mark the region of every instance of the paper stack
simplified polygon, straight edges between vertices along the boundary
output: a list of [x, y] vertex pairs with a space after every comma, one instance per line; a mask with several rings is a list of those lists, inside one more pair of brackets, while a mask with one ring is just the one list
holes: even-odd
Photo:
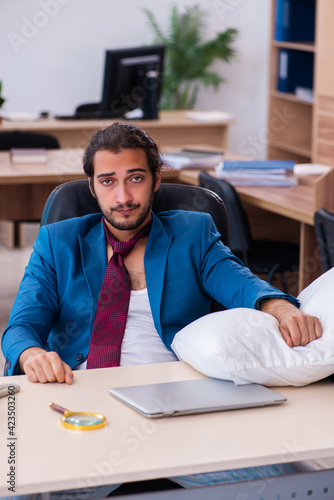
[[210, 111], [187, 111], [185, 114], [186, 117], [198, 122], [204, 123], [215, 122], [219, 123], [232, 121], [234, 118], [233, 114], [231, 113], [218, 110], [212, 110]]
[[38, 149], [26, 148], [28, 149], [21, 148], [10, 149], [10, 160], [12, 164], [43, 164], [47, 163], [47, 154], [45, 148], [36, 148]]
[[218, 165], [222, 161], [224, 156], [223, 153], [215, 153], [206, 151], [198, 150], [184, 149], [180, 149], [169, 153], [164, 154], [163, 157], [164, 164], [176, 169], [191, 168], [212, 168]]
[[216, 169], [217, 177], [228, 181], [231, 185], [246, 186], [292, 186], [298, 184], [297, 178], [293, 173], [294, 161], [286, 160], [257, 160], [253, 161], [222, 161]]

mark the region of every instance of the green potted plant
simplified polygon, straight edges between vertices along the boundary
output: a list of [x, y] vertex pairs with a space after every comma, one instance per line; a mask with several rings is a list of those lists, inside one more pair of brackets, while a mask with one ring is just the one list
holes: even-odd
[[230, 28], [220, 33], [213, 39], [204, 42], [203, 37], [206, 26], [206, 12], [196, 5], [186, 7], [181, 14], [176, 6], [172, 6], [168, 32], [164, 34], [160, 28], [151, 10], [144, 9], [150, 27], [154, 34], [154, 43], [164, 44], [166, 48], [161, 104], [161, 109], [190, 109], [195, 106], [198, 92], [200, 86], [211, 87], [216, 90], [225, 80], [220, 74], [209, 68], [216, 60], [231, 61], [236, 55], [236, 51], [233, 45], [237, 36], [237, 30]]

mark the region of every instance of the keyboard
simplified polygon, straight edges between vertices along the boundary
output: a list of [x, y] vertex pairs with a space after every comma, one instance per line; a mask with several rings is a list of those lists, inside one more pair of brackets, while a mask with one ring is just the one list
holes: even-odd
[[97, 119], [105, 119], [120, 118], [123, 116], [116, 112], [99, 110], [97, 111], [91, 111], [79, 112], [72, 115], [55, 115], [55, 118], [59, 120], [76, 120]]

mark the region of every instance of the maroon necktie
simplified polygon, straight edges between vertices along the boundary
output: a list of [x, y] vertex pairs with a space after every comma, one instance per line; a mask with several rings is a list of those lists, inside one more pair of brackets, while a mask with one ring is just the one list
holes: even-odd
[[152, 220], [147, 224], [127, 242], [121, 242], [113, 238], [106, 226], [103, 219], [104, 229], [109, 242], [113, 249], [113, 254], [107, 265], [106, 271], [99, 297], [87, 361], [87, 369], [101, 368], [115, 366], [120, 366], [121, 345], [125, 329], [128, 311], [131, 289], [131, 280], [128, 272], [124, 264], [123, 259], [133, 248], [140, 238], [144, 237], [149, 233]]

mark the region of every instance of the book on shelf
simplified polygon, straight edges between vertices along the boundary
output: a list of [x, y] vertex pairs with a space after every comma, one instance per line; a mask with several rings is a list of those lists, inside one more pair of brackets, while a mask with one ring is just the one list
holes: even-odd
[[211, 151], [195, 150], [185, 148], [176, 150], [163, 154], [163, 158], [164, 164], [176, 169], [189, 168], [212, 168], [218, 165], [222, 161], [224, 157], [224, 153], [209, 152]]
[[296, 98], [302, 101], [307, 102], [313, 103], [314, 101], [314, 95], [313, 90], [312, 88], [300, 87], [296, 87], [295, 90], [295, 94]]
[[276, 0], [275, 13], [275, 31], [274, 35], [276, 41], [294, 42], [301, 43], [313, 43], [315, 39], [315, 0]]
[[33, 149], [27, 148], [14, 148], [10, 150], [10, 160], [12, 164], [47, 164], [47, 154], [46, 149], [42, 148], [37, 148]]
[[216, 170], [217, 178], [226, 180], [226, 181], [233, 185], [244, 186], [293, 186], [298, 184], [297, 177], [293, 175], [294, 161], [286, 160], [257, 160], [255, 161], [223, 161]]

